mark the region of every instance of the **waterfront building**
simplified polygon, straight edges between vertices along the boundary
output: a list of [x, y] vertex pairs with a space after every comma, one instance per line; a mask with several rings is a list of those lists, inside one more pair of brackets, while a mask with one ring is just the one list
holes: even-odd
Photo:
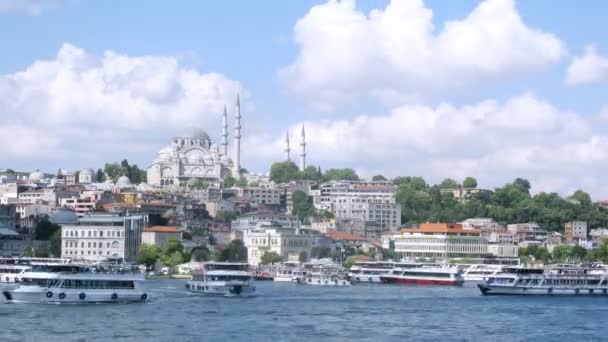
[[164, 249], [170, 239], [174, 239], [180, 241], [182, 240], [182, 232], [178, 230], [176, 226], [151, 226], [143, 230], [142, 237], [142, 243], [151, 245], [155, 245], [159, 247]]
[[577, 240], [587, 240], [587, 221], [570, 221], [565, 224], [564, 229], [564, 236], [567, 242], [571, 242]]
[[478, 258], [488, 256], [488, 242], [486, 238], [482, 237], [480, 230], [467, 229], [463, 229], [461, 224], [451, 223], [423, 223], [419, 228], [413, 229], [403, 229], [401, 234], [394, 236], [394, 250], [403, 258], [415, 259], [420, 258], [442, 259], [457, 258]]
[[147, 170], [147, 180], [148, 184], [159, 187], [178, 185], [185, 185], [191, 178], [218, 185], [226, 176], [231, 175], [238, 179], [240, 175], [240, 155], [241, 123], [240, 104], [237, 97], [236, 117], [235, 115], [234, 160], [228, 157], [227, 113], [224, 109], [223, 119], [221, 148], [213, 144], [211, 138], [205, 131], [193, 127], [175, 136], [170, 145], [161, 149]]
[[147, 215], [126, 215], [119, 213], [99, 213], [95, 212], [79, 219], [78, 224], [62, 226], [62, 258], [79, 259], [94, 261], [102, 261], [106, 259], [121, 259], [127, 262], [134, 262], [142, 239], [142, 232], [148, 221]]
[[279, 224], [283, 228], [290, 228], [295, 229], [300, 228], [300, 221], [294, 216], [286, 214], [266, 211], [260, 211], [256, 212], [244, 214], [232, 221], [231, 225], [232, 231], [242, 231], [255, 229], [258, 224], [271, 222]]
[[310, 252], [313, 246], [313, 238], [308, 234], [301, 234], [298, 229], [284, 228], [276, 225], [260, 223], [255, 229], [243, 230], [243, 241], [248, 252], [248, 264], [255, 266], [260, 265], [262, 256], [268, 252], [274, 252], [281, 256], [284, 260], [298, 260], [301, 253], [305, 252], [307, 257], [310, 256]]

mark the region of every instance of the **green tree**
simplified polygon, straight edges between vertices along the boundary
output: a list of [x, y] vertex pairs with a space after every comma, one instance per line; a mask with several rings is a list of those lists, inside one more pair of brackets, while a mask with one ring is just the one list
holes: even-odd
[[163, 265], [170, 267], [174, 267], [184, 262], [183, 254], [179, 252], [173, 252], [175, 253], [167, 254], [163, 254], [161, 258], [161, 261]]
[[61, 257], [61, 229], [57, 229], [52, 235], [50, 238], [50, 247], [49, 251], [53, 256], [58, 258]]
[[100, 183], [104, 181], [104, 174], [102, 170], [103, 169], [98, 169], [96, 173], [95, 180], [98, 183]]
[[313, 165], [310, 165], [305, 168], [300, 174], [298, 178], [299, 179], [309, 180], [316, 181], [320, 181], [322, 176], [320, 174], [317, 167]]
[[453, 179], [449, 178], [445, 178], [439, 185], [439, 188], [442, 189], [456, 189], [459, 187], [457, 182]]
[[382, 175], [376, 175], [372, 177], [372, 181], [387, 181], [387, 178]]
[[301, 175], [298, 166], [294, 162], [290, 161], [284, 161], [282, 162], [276, 162], [271, 165], [270, 172], [270, 180], [276, 183], [287, 183], [293, 180], [300, 179]]
[[587, 250], [584, 248], [580, 246], [577, 245], [573, 247], [570, 254], [571, 259], [576, 261], [580, 261], [585, 259], [587, 255]]
[[311, 250], [310, 254], [311, 258], [321, 259], [323, 258], [327, 258], [331, 256], [331, 249], [328, 247], [318, 246], [314, 246]]
[[104, 167], [104, 172], [106, 176], [110, 178], [113, 182], [116, 182], [118, 178], [126, 174], [125, 169], [124, 167], [117, 163], [106, 163]]
[[247, 262], [247, 249], [244, 245], [242, 241], [237, 239], [230, 242], [231, 243], [219, 252], [218, 261], [239, 262]]
[[280, 255], [275, 252], [271, 251], [267, 251], [262, 255], [261, 260], [261, 264], [266, 265], [271, 264], [278, 263], [283, 261], [283, 259]]
[[567, 199], [572, 200], [573, 200], [584, 206], [589, 206], [593, 203], [592, 202], [590, 195], [584, 191], [580, 189], [576, 191]]
[[299, 261], [300, 263], [304, 263], [308, 261], [308, 253], [305, 251], [301, 251], [299, 254]]
[[167, 255], [171, 255], [175, 253], [176, 252], [180, 253], [180, 254], [184, 252], [184, 247], [182, 243], [182, 242], [175, 238], [169, 238], [167, 242], [167, 244], [164, 250], [163, 249], [163, 254]]
[[352, 168], [343, 168], [341, 169], [330, 169], [325, 172], [323, 176], [323, 180], [326, 181], [352, 180], [354, 181], [359, 180], [359, 177]]
[[196, 246], [192, 251], [191, 256], [191, 260], [197, 261], [198, 262], [202, 262], [211, 260], [212, 254], [208, 247], [206, 246]]
[[208, 188], [209, 184], [199, 179], [193, 178], [191, 178], [186, 184], [188, 189], [196, 189], [194, 190], [204, 189]]
[[235, 185], [238, 187], [243, 187], [247, 186], [247, 181], [245, 177], [241, 176], [238, 181], [236, 181]]
[[297, 217], [301, 222], [315, 215], [315, 209], [308, 196], [305, 192], [298, 190], [292, 193], [292, 204], [293, 202], [292, 214]]
[[477, 186], [477, 180], [473, 177], [466, 177], [463, 181], [463, 187], [466, 188], [476, 188]]
[[50, 240], [53, 235], [58, 231], [60, 232], [61, 228], [59, 225], [51, 223], [47, 218], [40, 220], [37, 224], [34, 229], [34, 240], [42, 240], [46, 241]]
[[223, 181], [224, 188], [230, 188], [234, 186], [236, 182], [236, 179], [230, 175], [229, 175], [225, 177]]
[[552, 254], [552, 259], [557, 262], [564, 262], [569, 261], [570, 258], [572, 254], [572, 246], [565, 245], [561, 245], [555, 247]]
[[136, 262], [141, 265], [145, 265], [148, 269], [152, 267], [156, 262], [160, 256], [161, 252], [160, 248], [156, 245], [142, 244], [140, 248], [136, 257]]

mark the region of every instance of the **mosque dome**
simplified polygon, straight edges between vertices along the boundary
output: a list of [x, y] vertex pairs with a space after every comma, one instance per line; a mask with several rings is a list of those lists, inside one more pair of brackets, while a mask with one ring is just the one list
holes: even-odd
[[66, 209], [61, 209], [52, 214], [49, 218], [49, 222], [60, 225], [67, 224], [74, 224], [78, 223], [79, 218], [78, 217], [73, 211]]
[[38, 170], [35, 170], [37, 171], [31, 173], [28, 177], [29, 180], [34, 181], [39, 181], [43, 179], [44, 178], [44, 174]]
[[116, 182], [116, 186], [120, 188], [125, 188], [130, 187], [132, 186], [131, 182], [127, 176], [120, 176]]
[[209, 135], [203, 130], [199, 128], [193, 127], [191, 127], [187, 129], [176, 135], [175, 138], [181, 138], [207, 140], [211, 140]]

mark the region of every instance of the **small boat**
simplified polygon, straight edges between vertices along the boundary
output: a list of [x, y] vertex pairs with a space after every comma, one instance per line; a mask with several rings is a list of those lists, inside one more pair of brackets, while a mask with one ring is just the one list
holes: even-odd
[[375, 262], [371, 261], [369, 262], [357, 262], [349, 269], [348, 278], [354, 283], [382, 283], [380, 276], [386, 274], [390, 273], [394, 267], [394, 263], [390, 262]]
[[2, 293], [6, 301], [13, 303], [40, 303], [67, 304], [133, 302], [145, 302], [148, 298], [148, 294], [138, 286], [144, 279], [143, 275], [134, 273], [106, 273], [96, 272], [84, 265], [66, 264], [33, 264], [31, 269], [23, 272], [18, 286], [8, 289], [3, 289]]
[[276, 282], [292, 282], [294, 277], [293, 275], [294, 269], [290, 268], [279, 268], [281, 269], [277, 269], [274, 275], [274, 279], [272, 279]]
[[462, 271], [457, 267], [431, 267], [419, 266], [421, 267], [405, 268], [395, 268], [388, 274], [380, 276], [382, 282], [386, 284], [404, 284], [427, 285], [444, 285], [459, 286], [464, 283], [464, 279], [462, 276]]
[[576, 268], [554, 268], [550, 269], [538, 268], [514, 267], [505, 267], [499, 274], [492, 276], [483, 284], [478, 284], [478, 287], [483, 295], [572, 295], [576, 296], [589, 295], [600, 295], [604, 296], [608, 295], [608, 271], [598, 269]]
[[208, 262], [193, 268], [191, 280], [186, 284], [186, 288], [193, 293], [207, 295], [231, 297], [239, 296], [240, 297], [250, 296], [255, 294], [254, 276], [250, 271], [247, 263], [213, 262]]

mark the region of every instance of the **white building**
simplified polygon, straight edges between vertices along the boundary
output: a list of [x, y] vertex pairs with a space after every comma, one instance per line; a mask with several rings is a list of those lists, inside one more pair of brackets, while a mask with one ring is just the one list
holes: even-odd
[[4, 184], [0, 184], [0, 205], [4, 205], [16, 203], [18, 202], [18, 187], [16, 183], [8, 183]]
[[401, 224], [401, 206], [397, 204], [394, 198], [388, 199], [377, 199], [350, 197], [344, 196], [342, 197], [336, 197], [332, 198], [332, 210], [337, 220], [347, 220], [370, 221], [377, 223], [384, 231], [395, 231]]
[[86, 168], [79, 171], [78, 183], [85, 184], [89, 184], [94, 183], [96, 176], [95, 171], [90, 168]]
[[281, 256], [284, 260], [297, 260], [301, 252], [305, 252], [307, 256], [310, 256], [310, 252], [313, 246], [313, 237], [308, 234], [300, 234], [297, 229], [289, 229], [274, 227], [269, 227], [262, 224], [251, 230], [245, 230], [243, 233], [243, 240], [248, 252], [248, 264], [255, 266], [260, 265], [262, 256], [267, 252], [274, 252]]
[[155, 245], [161, 248], [165, 248], [167, 244], [170, 239], [174, 239], [182, 242], [182, 233], [174, 226], [153, 226], [144, 229], [142, 235], [142, 243], [150, 245]]
[[96, 206], [96, 201], [89, 198], [70, 197], [72, 198], [60, 198], [60, 206], [63, 207], [72, 209], [79, 217], [83, 217], [89, 212], [93, 210]]
[[547, 239], [548, 233], [547, 231], [541, 230], [540, 226], [536, 223], [532, 222], [526, 223], [508, 224], [506, 229], [514, 234], [514, 241], [520, 245], [525, 241], [525, 245], [532, 244], [536, 245], [541, 243]]
[[41, 215], [47, 215], [54, 211], [55, 207], [47, 204], [38, 203], [34, 204], [30, 203], [17, 203], [16, 206], [16, 211], [21, 219], [34, 216], [33, 217]]
[[378, 223], [384, 230], [396, 231], [401, 225], [401, 206], [396, 203], [395, 195], [397, 191], [397, 187], [388, 181], [334, 181], [321, 184], [318, 192], [313, 193], [313, 202], [316, 208], [320, 210], [328, 210], [332, 212], [337, 219], [351, 220], [372, 221]]
[[590, 230], [589, 235], [592, 239], [597, 240], [599, 240], [608, 239], [608, 228], [596, 228]]
[[261, 223], [268, 223], [270, 222], [279, 224], [282, 228], [291, 228], [295, 229], [300, 228], [300, 222], [295, 216], [271, 212], [256, 212], [252, 213], [248, 213], [240, 216], [230, 224], [233, 231], [242, 231], [254, 229]]
[[185, 185], [189, 179], [197, 179], [210, 183], [219, 184], [226, 176], [231, 175], [238, 179], [240, 175], [240, 155], [241, 123], [240, 104], [237, 97], [237, 103], [235, 117], [234, 155], [232, 159], [228, 157], [228, 133], [227, 112], [224, 108], [221, 146], [212, 145], [211, 137], [201, 129], [191, 128], [180, 134], [176, 135], [170, 145], [160, 150], [147, 170], [147, 184], [162, 187], [176, 185]]
[[465, 229], [459, 224], [431, 223], [421, 224], [419, 229], [405, 229], [401, 234], [393, 236], [394, 242], [394, 250], [403, 258], [413, 259], [420, 258], [442, 259], [457, 258], [478, 258], [488, 256], [488, 243], [487, 239], [481, 236], [479, 231], [475, 230]]
[[237, 195], [240, 197], [245, 197], [249, 199], [250, 204], [254, 206], [262, 204], [263, 205], [281, 205], [281, 196], [284, 192], [283, 189], [260, 187], [243, 187], [241, 188], [237, 188]]
[[116, 213], [94, 213], [81, 218], [77, 225], [62, 225], [62, 258], [79, 259], [94, 261], [101, 261], [108, 258], [118, 258], [130, 262], [134, 262], [142, 240], [142, 232], [148, 221], [147, 215], [132, 215], [126, 216]]
[[41, 201], [49, 203], [55, 205], [57, 201], [57, 195], [54, 189], [50, 188], [45, 188], [43, 189], [31, 190], [19, 193], [18, 198], [18, 203], [37, 203]]

